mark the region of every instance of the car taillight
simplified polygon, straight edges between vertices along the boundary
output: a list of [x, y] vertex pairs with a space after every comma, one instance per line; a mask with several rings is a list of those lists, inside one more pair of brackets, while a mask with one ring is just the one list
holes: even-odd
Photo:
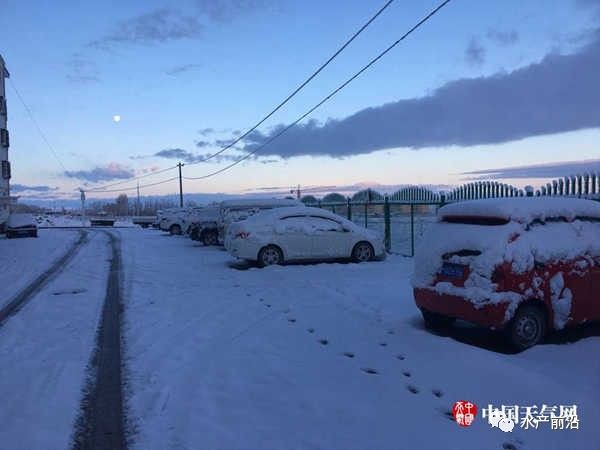
[[249, 237], [250, 234], [251, 233], [242, 231], [243, 232], [238, 232], [235, 236], [235, 238], [245, 239]]

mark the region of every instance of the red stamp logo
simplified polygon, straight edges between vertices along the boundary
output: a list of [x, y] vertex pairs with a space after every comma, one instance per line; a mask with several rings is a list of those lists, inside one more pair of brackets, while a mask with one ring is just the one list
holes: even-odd
[[456, 402], [452, 408], [452, 412], [456, 422], [459, 426], [466, 427], [470, 426], [473, 422], [476, 416], [477, 412], [477, 406], [473, 403], [469, 401], [462, 400]]

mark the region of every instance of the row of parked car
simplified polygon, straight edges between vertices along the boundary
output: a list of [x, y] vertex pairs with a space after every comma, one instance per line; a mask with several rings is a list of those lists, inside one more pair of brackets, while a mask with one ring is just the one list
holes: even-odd
[[203, 207], [175, 209], [159, 211], [155, 227], [175, 235], [188, 235], [192, 240], [201, 241], [207, 246], [222, 245], [235, 257], [256, 262], [261, 266], [265, 266], [295, 261], [315, 261], [349, 259], [359, 262], [385, 258], [384, 240], [380, 234], [359, 226], [331, 212], [318, 208], [306, 207], [300, 201], [291, 199], [253, 199], [249, 200], [231, 200]]

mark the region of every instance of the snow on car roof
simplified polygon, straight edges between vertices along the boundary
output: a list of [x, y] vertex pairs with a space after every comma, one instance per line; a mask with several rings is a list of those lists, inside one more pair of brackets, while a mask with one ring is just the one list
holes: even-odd
[[244, 220], [245, 224], [253, 226], [260, 226], [267, 225], [276, 220], [289, 216], [317, 216], [330, 219], [341, 223], [346, 227], [354, 229], [362, 229], [362, 228], [350, 221], [328, 210], [314, 207], [298, 206], [293, 207], [284, 207], [262, 211]]
[[7, 221], [7, 226], [10, 228], [16, 228], [20, 227], [33, 226], [36, 222], [31, 214], [23, 213], [12, 213], [9, 217]]
[[563, 218], [570, 220], [580, 217], [600, 219], [600, 202], [574, 198], [526, 197], [511, 198], [504, 198], [473, 200], [450, 204], [443, 207], [438, 211], [438, 218], [442, 220], [453, 217], [471, 217], [496, 218], [523, 223], [530, 223], [535, 220], [544, 220], [550, 218]]

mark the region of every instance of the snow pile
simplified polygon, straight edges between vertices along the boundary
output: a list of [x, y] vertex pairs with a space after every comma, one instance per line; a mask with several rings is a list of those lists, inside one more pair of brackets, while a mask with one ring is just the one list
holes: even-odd
[[476, 200], [456, 203], [444, 206], [438, 212], [438, 217], [442, 218], [449, 217], [476, 217], [499, 218], [526, 224], [538, 220], [544, 221], [550, 218], [563, 218], [570, 221], [576, 218], [591, 218], [600, 219], [600, 202], [589, 200], [570, 198], [534, 197], [521, 197], [517, 198], [505, 198]]
[[92, 225], [88, 219], [84, 219], [80, 216], [64, 215], [41, 215], [36, 218], [37, 223], [40, 228], [68, 227], [89, 227]]

